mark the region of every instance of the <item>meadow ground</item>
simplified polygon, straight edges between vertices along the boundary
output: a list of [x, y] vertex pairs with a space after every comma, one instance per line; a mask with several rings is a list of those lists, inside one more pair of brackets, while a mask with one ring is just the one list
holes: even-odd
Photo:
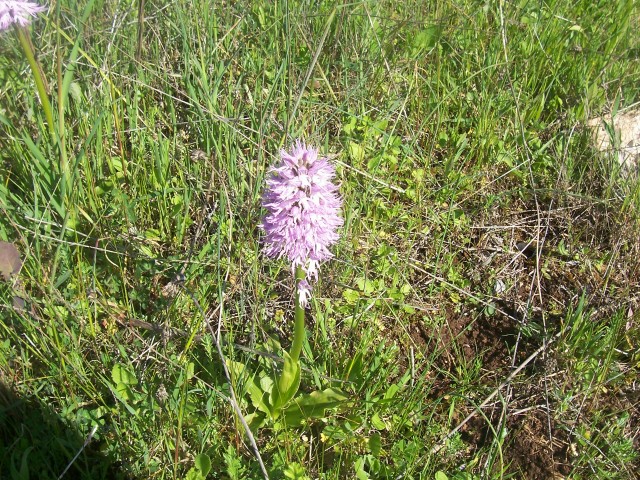
[[[20, 479], [73, 478], [264, 478], [230, 398], [232, 392], [214, 339], [219, 339], [237, 398], [270, 478], [313, 479], [638, 478], [640, 438], [640, 191], [636, 167], [619, 163], [616, 113], [633, 111], [640, 100], [640, 13], [632, 0], [404, 1], [147, 1], [61, 0], [34, 19], [28, 31], [48, 86], [53, 122], [49, 123], [15, 30], [0, 33], [0, 249], [0, 477]], [[293, 404], [280, 419], [266, 421], [261, 401], [272, 386], [264, 372], [278, 371], [292, 332], [293, 284], [287, 262], [266, 259], [261, 250], [261, 196], [268, 169], [298, 137], [316, 146], [336, 163], [345, 219], [334, 259], [323, 265], [307, 317], [307, 340], [303, 346], [301, 392], [321, 391], [324, 404]], [[606, 114], [609, 151], [598, 151], [588, 126]]]

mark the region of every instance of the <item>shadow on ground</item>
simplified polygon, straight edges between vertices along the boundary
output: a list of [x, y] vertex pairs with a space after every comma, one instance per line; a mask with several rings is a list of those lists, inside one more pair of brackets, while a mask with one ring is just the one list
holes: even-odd
[[[26, 479], [33, 478], [44, 479], [124, 479], [128, 477], [118, 472], [113, 461], [98, 451], [97, 442], [90, 442], [83, 448], [87, 437], [66, 424], [51, 408], [35, 399], [23, 399], [16, 394], [0, 380], [0, 479]], [[76, 454], [81, 451], [78, 457], [72, 462]]]

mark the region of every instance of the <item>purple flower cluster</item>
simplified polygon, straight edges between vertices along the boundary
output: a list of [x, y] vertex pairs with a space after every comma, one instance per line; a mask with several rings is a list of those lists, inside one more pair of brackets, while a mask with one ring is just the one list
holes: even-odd
[[328, 247], [335, 243], [339, 237], [337, 230], [344, 222], [339, 213], [342, 202], [338, 194], [338, 186], [332, 182], [335, 172], [333, 165], [325, 158], [318, 157], [318, 150], [297, 141], [291, 152], [281, 151], [281, 162], [271, 169], [263, 199], [263, 205], [267, 212], [261, 225], [265, 232], [265, 252], [267, 256], [274, 258], [286, 257], [291, 263], [293, 271], [299, 266], [306, 272], [306, 278], [298, 283], [298, 297], [301, 305], [306, 307], [311, 287], [307, 280], [312, 279], [317, 280], [319, 263], [333, 256]]
[[16, 0], [0, 0], [0, 30], [4, 30], [8, 28], [13, 24], [24, 26], [28, 25], [33, 17], [38, 13], [46, 10], [46, 7], [41, 6], [33, 2]]

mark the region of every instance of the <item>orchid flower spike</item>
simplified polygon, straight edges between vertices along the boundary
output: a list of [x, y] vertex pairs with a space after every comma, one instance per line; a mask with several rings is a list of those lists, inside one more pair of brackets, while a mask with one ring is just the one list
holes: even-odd
[[8, 29], [13, 23], [22, 26], [26, 26], [31, 22], [31, 17], [35, 17], [37, 13], [44, 12], [47, 8], [30, 1], [12, 0], [0, 0], [0, 31]]
[[299, 266], [305, 271], [306, 278], [298, 282], [298, 298], [303, 307], [307, 305], [310, 292], [309, 279], [317, 280], [319, 263], [334, 256], [328, 248], [339, 240], [337, 230], [344, 223], [340, 213], [342, 201], [338, 194], [338, 186], [333, 183], [336, 168], [325, 158], [319, 157], [316, 149], [298, 140], [289, 153], [282, 149], [280, 162], [270, 170], [266, 189], [263, 195], [263, 206], [267, 211], [261, 226], [266, 235], [264, 240], [266, 256], [273, 258], [286, 257], [291, 264], [293, 272]]

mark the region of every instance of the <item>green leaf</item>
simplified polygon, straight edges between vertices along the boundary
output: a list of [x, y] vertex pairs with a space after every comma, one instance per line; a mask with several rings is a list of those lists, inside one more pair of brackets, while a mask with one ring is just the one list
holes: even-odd
[[343, 291], [343, 297], [349, 304], [353, 304], [356, 303], [360, 296], [360, 295], [358, 291], [347, 288]]
[[437, 471], [435, 474], [435, 480], [448, 480], [448, 477], [445, 473], [441, 471]]
[[129, 401], [133, 398], [133, 394], [129, 386], [123, 383], [117, 383], [116, 386], [116, 390], [120, 397], [125, 401]]
[[265, 373], [261, 371], [262, 375], [260, 377], [259, 385], [262, 391], [267, 394], [271, 395], [271, 393], [273, 390], [274, 383], [272, 378]]
[[370, 478], [365, 469], [364, 468], [366, 460], [364, 457], [361, 457], [356, 460], [354, 464], [355, 473], [358, 480], [369, 480]]
[[257, 411], [249, 414], [244, 417], [247, 424], [252, 432], [255, 432], [262, 427], [265, 423], [267, 415], [261, 411]]
[[381, 436], [379, 433], [374, 433], [368, 440], [368, 446], [370, 451], [373, 456], [378, 457], [380, 454], [382, 449]]
[[186, 380], [188, 381], [195, 376], [195, 366], [193, 362], [189, 362], [187, 366], [186, 373]]
[[361, 351], [352, 358], [343, 376], [344, 379], [352, 382], [356, 381], [361, 378], [363, 366], [363, 355]]
[[378, 413], [374, 413], [374, 414], [371, 419], [371, 424], [375, 429], [380, 430], [385, 430], [387, 427], [386, 423], [382, 420]]
[[191, 468], [187, 473], [185, 480], [204, 480], [205, 476], [202, 475], [200, 471], [199, 471], [195, 468]]
[[82, 87], [76, 82], [72, 81], [69, 86], [69, 93], [75, 102], [79, 102], [81, 101], [83, 96], [82, 91]]
[[348, 400], [345, 394], [338, 389], [329, 388], [322, 391], [315, 391], [309, 394], [302, 395], [293, 400], [290, 406], [285, 410], [284, 415], [286, 424], [292, 426], [301, 425], [305, 419], [322, 418], [326, 409], [333, 408], [338, 406]]
[[115, 397], [122, 403], [129, 413], [133, 415], [137, 415], [136, 410], [129, 404], [129, 400], [133, 397], [133, 393], [130, 388], [126, 385], [119, 383], [114, 387], [110, 387]]
[[430, 25], [425, 29], [419, 32], [414, 36], [413, 41], [413, 45], [415, 53], [424, 50], [430, 49], [434, 47], [439, 41], [441, 37], [443, 29], [442, 25]]
[[246, 367], [243, 363], [227, 359], [226, 363], [230, 373], [233, 380], [237, 383], [242, 376]]
[[227, 447], [227, 451], [223, 453], [223, 457], [226, 465], [226, 472], [230, 480], [238, 480], [242, 479], [247, 478], [245, 469], [243, 465], [243, 462], [238, 453], [235, 449], [233, 445], [229, 444]]
[[14, 463], [11, 461], [11, 478], [17, 480], [29, 480], [30, 476], [29, 469], [29, 455], [34, 448], [35, 447], [27, 447], [22, 454], [21, 462], [19, 472], [15, 467]]
[[392, 399], [400, 389], [400, 387], [396, 384], [391, 384], [385, 393], [383, 398], [386, 400]]
[[268, 402], [268, 393], [262, 388], [263, 382], [261, 378], [260, 385], [255, 378], [255, 374], [250, 378], [243, 381], [243, 377], [245, 374], [246, 367], [243, 363], [230, 360], [227, 360], [227, 365], [234, 382], [238, 384], [240, 389], [238, 392], [239, 396], [249, 395], [252, 405], [257, 409], [267, 415], [271, 415], [271, 409]]
[[286, 406], [293, 398], [297, 392], [300, 384], [300, 365], [299, 361], [294, 361], [287, 352], [284, 352], [284, 363], [283, 370], [272, 393], [272, 416], [274, 419], [278, 417], [282, 408]]
[[246, 390], [249, 395], [251, 402], [255, 408], [263, 412], [270, 416], [271, 410], [268, 399], [269, 397], [269, 392], [265, 391], [256, 383], [255, 377], [246, 382]]
[[375, 285], [373, 281], [362, 277], [356, 279], [356, 285], [357, 283], [359, 289], [367, 295], [371, 295], [375, 290]]
[[320, 437], [322, 442], [328, 445], [333, 445], [342, 442], [352, 434], [352, 431], [343, 425], [338, 426], [332, 425], [327, 425], [323, 430]]
[[117, 384], [130, 385], [137, 385], [138, 381], [134, 373], [129, 370], [124, 366], [120, 364], [114, 364], [112, 371], [112, 377], [113, 381]]
[[199, 471], [205, 478], [210, 471], [212, 466], [211, 461], [208, 455], [204, 454], [198, 454], [195, 459], [195, 466]]
[[356, 162], [360, 162], [364, 159], [365, 155], [365, 149], [361, 146], [358, 144], [353, 142], [349, 142], [349, 150], [350, 154], [352, 157]]
[[352, 117], [349, 118], [349, 123], [345, 124], [343, 127], [343, 131], [349, 136], [350, 136], [355, 132], [356, 126], [356, 118], [352, 116]]
[[284, 470], [284, 474], [285, 478], [293, 480], [309, 480], [309, 478], [306, 474], [304, 469], [298, 462], [293, 462], [288, 464]]

